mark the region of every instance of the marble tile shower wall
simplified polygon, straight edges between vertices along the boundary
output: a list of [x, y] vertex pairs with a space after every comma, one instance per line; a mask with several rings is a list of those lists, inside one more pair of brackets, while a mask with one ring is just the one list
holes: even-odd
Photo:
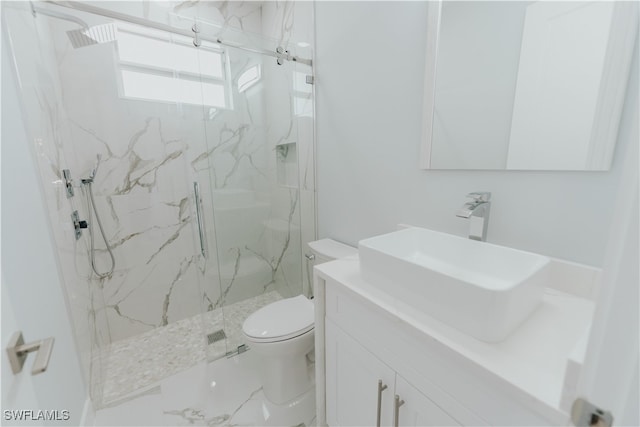
[[[264, 80], [235, 99], [234, 110], [219, 110], [215, 115], [200, 106], [153, 103], [120, 98], [112, 46], [108, 44], [72, 49], [64, 33], [75, 26], [45, 17], [33, 18], [25, 5], [17, 5], [11, 16], [5, 15], [20, 78], [29, 134], [34, 144], [70, 311], [84, 372], [94, 402], [100, 402], [105, 367], [97, 355], [112, 342], [129, 337], [274, 289], [284, 296], [296, 295], [309, 285], [301, 248], [315, 236], [312, 93], [303, 76], [311, 73], [310, 67], [299, 64], [276, 65], [274, 60], [229, 51], [233, 82], [245, 65], [253, 61], [262, 65]], [[182, 2], [118, 2], [117, 6], [106, 2], [100, 5], [146, 18], [175, 24], [174, 12], [201, 17], [226, 28], [247, 29], [273, 39], [302, 57], [312, 57], [312, 9], [308, 4], [289, 2]], [[87, 219], [87, 206], [79, 187], [74, 198], [67, 200], [60, 170], [68, 167], [76, 181], [88, 175], [98, 153], [103, 157], [93, 191], [107, 236], [114, 250], [117, 265], [112, 278], [99, 280], [92, 276], [87, 258], [88, 244], [86, 237], [75, 242], [69, 213], [76, 208]], [[208, 259], [200, 258], [192, 186], [195, 180], [201, 184], [207, 234]], [[294, 186], [278, 182], [280, 146], [293, 146], [298, 175]], [[99, 251], [98, 258], [105, 259], [105, 251]], [[109, 267], [99, 261], [99, 270]]]
[[[290, 97], [282, 96], [282, 92], [272, 94], [271, 101], [279, 103], [289, 103], [293, 124], [297, 129], [297, 141], [298, 204], [300, 223], [298, 223], [301, 246], [300, 251], [296, 251], [302, 258], [300, 262], [302, 277], [302, 290], [306, 295], [312, 292], [312, 267], [302, 255], [308, 252], [307, 243], [316, 239], [315, 176], [315, 134], [313, 86], [306, 83], [306, 75], [314, 76], [312, 67], [299, 63], [293, 65], [293, 91]], [[263, 2], [262, 10], [263, 20], [262, 25], [264, 34], [285, 48], [303, 58], [313, 58], [314, 32], [313, 3], [305, 1]], [[269, 111], [283, 112], [287, 110], [281, 107]], [[271, 85], [272, 90], [276, 90], [277, 85]]]
[[[87, 175], [98, 153], [103, 157], [93, 188], [99, 214], [116, 258], [116, 268], [112, 277], [99, 280], [92, 276], [92, 285], [102, 289], [110, 341], [120, 340], [201, 313], [203, 298], [217, 299], [216, 287], [200, 288], [198, 268], [205, 268], [198, 259], [193, 230], [195, 214], [193, 209], [192, 184], [197, 178], [190, 164], [205, 148], [201, 107], [120, 98], [113, 43], [73, 49], [67, 41], [65, 31], [55, 29], [52, 34], [56, 47], [63, 90], [63, 99], [72, 138], [63, 144], [63, 150], [77, 155], [77, 163], [67, 165], [77, 179]], [[104, 251], [99, 251], [99, 259], [108, 259]], [[80, 209], [88, 218], [87, 209]], [[88, 264], [85, 259], [80, 261], [81, 265]], [[100, 236], [95, 231], [97, 243]]]

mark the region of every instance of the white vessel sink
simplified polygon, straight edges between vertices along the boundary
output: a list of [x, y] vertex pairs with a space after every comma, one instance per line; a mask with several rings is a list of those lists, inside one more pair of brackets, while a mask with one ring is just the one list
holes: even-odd
[[360, 241], [359, 246], [361, 273], [364, 279], [377, 288], [443, 322], [482, 341], [495, 342], [503, 340], [525, 320], [541, 302], [543, 290], [546, 285], [550, 267], [550, 259], [544, 256], [421, 228], [414, 227]]

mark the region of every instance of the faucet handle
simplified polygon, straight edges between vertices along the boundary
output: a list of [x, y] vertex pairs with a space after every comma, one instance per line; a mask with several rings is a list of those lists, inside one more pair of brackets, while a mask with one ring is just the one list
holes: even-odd
[[472, 192], [466, 195], [466, 197], [473, 199], [473, 201], [478, 202], [488, 202], [491, 198], [491, 192]]

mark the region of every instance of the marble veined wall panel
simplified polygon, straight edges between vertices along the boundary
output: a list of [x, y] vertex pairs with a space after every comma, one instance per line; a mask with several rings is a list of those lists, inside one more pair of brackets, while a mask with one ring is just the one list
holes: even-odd
[[[117, 341], [202, 312], [203, 291], [199, 285], [197, 254], [194, 239], [194, 221], [192, 183], [194, 177], [189, 168], [191, 153], [203, 147], [202, 108], [198, 106], [124, 97], [120, 81], [122, 77], [115, 42], [73, 49], [66, 36], [67, 23], [58, 23], [50, 33], [55, 43], [63, 91], [62, 98], [73, 138], [63, 144], [63, 151], [76, 157], [75, 164], [67, 165], [76, 178], [86, 177], [95, 164], [97, 154], [102, 157], [93, 187], [98, 213], [117, 262], [112, 277], [99, 280], [92, 278], [104, 293], [104, 306], [100, 308], [106, 314], [111, 341]], [[109, 268], [108, 258], [94, 223], [94, 238], [98, 245], [97, 262], [103, 272]], [[79, 210], [87, 217], [87, 208]]]

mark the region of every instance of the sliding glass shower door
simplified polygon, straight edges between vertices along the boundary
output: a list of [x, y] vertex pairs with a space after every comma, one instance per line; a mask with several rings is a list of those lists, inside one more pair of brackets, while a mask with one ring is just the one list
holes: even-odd
[[[222, 356], [222, 348], [216, 347], [215, 340], [225, 338], [227, 354], [243, 350], [242, 323], [253, 312], [268, 303], [303, 293], [303, 278], [299, 156], [301, 143], [298, 128], [305, 104], [296, 98], [296, 76], [300, 81], [295, 62], [278, 61], [275, 57], [232, 47], [222, 47], [204, 41], [199, 48], [203, 76], [211, 69], [221, 70], [224, 83], [224, 106], [206, 107], [204, 113], [207, 153], [192, 164], [199, 173], [201, 186], [208, 188], [210, 200], [205, 208], [210, 251], [216, 255], [208, 258], [208, 275], [216, 274], [222, 290], [217, 299], [207, 301], [211, 320], [208, 330], [210, 360]], [[224, 65], [219, 67], [206, 60], [209, 51], [218, 52]], [[222, 308], [224, 323], [220, 325], [216, 311]], [[262, 39], [261, 43], [276, 45], [273, 41]], [[211, 277], [203, 282], [215, 282], [217, 278]], [[305, 88], [310, 93], [310, 86], [305, 83]], [[203, 85], [203, 93], [210, 89]]]
[[[288, 60], [286, 51], [274, 58], [277, 41], [241, 33], [244, 49], [191, 37], [53, 4], [15, 2], [3, 10], [3, 29], [10, 36], [12, 57], [19, 79], [25, 119], [48, 211], [61, 276], [87, 386], [97, 409], [200, 363], [235, 353], [243, 343], [241, 326], [248, 315], [266, 303], [309, 291], [309, 276], [304, 259], [303, 243], [316, 237], [314, 227], [312, 70], [309, 65]], [[101, 279], [91, 272], [90, 253], [101, 271], [108, 265], [108, 256], [82, 181], [94, 171], [95, 206], [116, 261], [113, 273]], [[71, 217], [76, 211], [80, 220], [87, 220], [96, 243], [92, 252], [88, 229], [77, 240]], [[202, 22], [203, 37], [212, 31]], [[67, 183], [76, 193], [68, 197]]]
[[[200, 57], [190, 38], [53, 5], [39, 4], [17, 3], [4, 11], [4, 24], [12, 42], [11, 51], [20, 80], [26, 125], [37, 161], [85, 380], [97, 408], [207, 359], [203, 317], [206, 307], [202, 302], [220, 293], [219, 281], [208, 281], [206, 289], [202, 281], [205, 262], [200, 248], [194, 183], [199, 180], [190, 163], [206, 150], [202, 105], [214, 103], [203, 88], [215, 90], [205, 79], [218, 80], [218, 75], [200, 76]], [[115, 258], [114, 273], [100, 279], [90, 270], [91, 233], [95, 242], [94, 254], [98, 270], [104, 270], [108, 260], [96, 217], [86, 199], [87, 187], [81, 183], [96, 169], [93, 186], [96, 210]], [[71, 218], [73, 212], [90, 227], [76, 240]], [[62, 170], [69, 170], [67, 179], [75, 195], [68, 195]]]

